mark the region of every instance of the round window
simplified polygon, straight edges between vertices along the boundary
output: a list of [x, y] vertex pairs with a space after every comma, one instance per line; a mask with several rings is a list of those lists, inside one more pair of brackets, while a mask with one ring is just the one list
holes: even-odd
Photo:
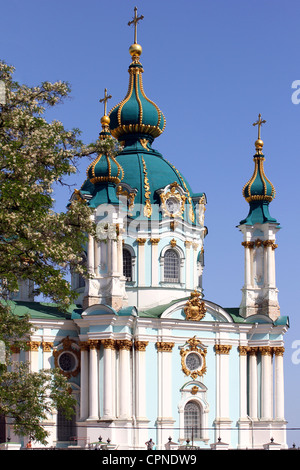
[[63, 352], [59, 357], [58, 363], [60, 368], [65, 372], [70, 372], [74, 370], [76, 366], [76, 362], [77, 362], [75, 357], [72, 353], [68, 352]]
[[190, 371], [194, 371], [199, 369], [200, 368], [202, 364], [202, 360], [200, 356], [196, 353], [191, 353], [187, 355], [186, 360], [186, 365]]

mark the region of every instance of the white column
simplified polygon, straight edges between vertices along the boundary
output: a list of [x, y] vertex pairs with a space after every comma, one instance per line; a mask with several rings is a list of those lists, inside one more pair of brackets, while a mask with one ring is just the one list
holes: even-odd
[[148, 344], [148, 342], [142, 341], [135, 341], [135, 363], [136, 367], [135, 372], [135, 400], [136, 398], [135, 406], [136, 420], [146, 419], [146, 347]]
[[29, 356], [30, 368], [31, 372], [38, 372], [39, 370], [39, 350], [40, 342], [34, 341], [30, 341], [26, 344], [29, 346], [29, 352], [30, 352]]
[[198, 282], [197, 263], [197, 259], [199, 243], [193, 243], [193, 266], [192, 273], [193, 271], [191, 283], [191, 288], [194, 289], [198, 286]]
[[98, 348], [98, 341], [89, 340], [89, 345], [90, 349], [89, 358], [89, 416], [88, 420], [95, 420], [99, 418], [98, 392], [98, 356], [97, 352]]
[[87, 419], [89, 415], [89, 368], [88, 370], [89, 364], [88, 357], [89, 351], [88, 344], [89, 343], [85, 342], [80, 343], [81, 353], [81, 359], [80, 382], [80, 419], [83, 420]]
[[186, 270], [185, 276], [186, 284], [186, 289], [192, 289], [191, 278], [191, 246], [192, 242], [190, 241], [185, 241], [185, 250], [186, 264], [185, 262]]
[[130, 361], [130, 353], [132, 346], [132, 341], [126, 340], [117, 340], [117, 346], [119, 349], [119, 407], [119, 412], [118, 417], [121, 419], [131, 419], [132, 415], [131, 398], [131, 384]]
[[247, 417], [247, 352], [248, 348], [245, 346], [240, 346], [239, 349], [239, 366], [240, 388], [240, 409], [239, 413], [240, 415], [240, 419], [243, 419]]
[[88, 263], [89, 269], [91, 273], [94, 273], [94, 260], [95, 262], [94, 255], [95, 257], [94, 250], [94, 238], [90, 235], [89, 234], [88, 241]]
[[103, 414], [102, 419], [112, 419], [114, 415], [113, 413], [114, 399], [113, 386], [112, 373], [115, 371], [112, 367], [113, 352], [115, 351], [115, 341], [111, 339], [105, 339], [101, 341], [104, 348], [103, 362], [104, 366], [103, 381]]
[[231, 345], [216, 344], [215, 348], [217, 364], [217, 406], [216, 411], [217, 411], [215, 423], [216, 427], [216, 432], [215, 439], [221, 438], [222, 441], [230, 444], [231, 436], [230, 428], [231, 424], [229, 413], [229, 354], [231, 349]]
[[157, 419], [158, 433], [158, 449], [164, 449], [164, 445], [167, 441], [174, 423], [172, 415], [172, 348], [174, 347], [174, 343], [168, 342], [158, 342], [156, 343], [158, 358], [158, 415]]
[[272, 419], [272, 402], [273, 404], [272, 395], [272, 349], [268, 346], [263, 347], [258, 348], [260, 349], [262, 360], [262, 375], [261, 396], [262, 408], [261, 415], [261, 419], [265, 419], [268, 420]]
[[245, 267], [244, 265], [245, 271], [245, 287], [250, 287], [252, 284], [252, 256], [253, 242], [246, 241], [241, 244], [244, 246], [245, 262]]
[[158, 286], [158, 276], [159, 272], [158, 259], [158, 244], [160, 240], [159, 238], [151, 238], [150, 241], [152, 246], [151, 259], [151, 285], [155, 287]]
[[142, 238], [137, 238], [136, 240], [138, 244], [138, 285], [141, 286], [145, 286], [145, 245], [146, 239]]
[[275, 419], [280, 420], [284, 420], [284, 378], [283, 357], [284, 349], [285, 348], [281, 347], [274, 348], [275, 358]]
[[258, 419], [258, 387], [257, 364], [257, 348], [251, 347], [249, 354], [249, 412], [250, 418], [254, 419]]
[[44, 342], [43, 340], [42, 344], [43, 354], [43, 366], [41, 366], [45, 369], [50, 369], [51, 367], [51, 360], [52, 356], [53, 342]]
[[94, 270], [95, 276], [99, 277], [99, 273], [100, 255], [100, 243], [95, 240], [94, 241]]

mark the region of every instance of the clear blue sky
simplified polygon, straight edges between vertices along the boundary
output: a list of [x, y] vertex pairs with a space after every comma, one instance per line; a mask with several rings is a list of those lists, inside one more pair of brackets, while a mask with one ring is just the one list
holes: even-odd
[[[138, 28], [138, 42], [143, 46], [144, 86], [147, 96], [157, 103], [166, 117], [167, 125], [164, 134], [152, 144], [184, 174], [195, 192], [205, 192], [208, 200], [206, 215], [208, 234], [205, 245], [205, 265], [204, 282], [205, 298], [226, 307], [239, 306], [244, 273], [242, 235], [236, 227], [248, 212], [248, 206], [242, 196], [242, 188], [252, 174], [254, 146], [258, 131], [252, 125], [260, 112], [267, 122], [262, 128], [266, 174], [275, 186], [277, 196], [270, 206], [270, 214], [280, 222], [282, 228], [277, 236], [278, 248], [276, 252], [277, 284], [282, 315], [289, 315], [291, 327], [286, 336], [285, 371], [286, 393], [286, 415], [289, 427], [300, 427], [300, 405], [299, 401], [300, 367], [292, 358], [298, 357], [293, 347], [300, 338], [300, 323], [298, 301], [300, 270], [298, 242], [300, 223], [298, 198], [300, 171], [300, 105], [292, 103], [292, 83], [300, 78], [299, 58], [300, 34], [299, 24], [300, 4], [297, 0], [187, 0], [115, 1], [93, 0], [53, 0], [49, 2], [33, 0], [11, 0], [1, 4], [0, 58], [16, 67], [15, 77], [19, 82], [34, 85], [44, 80], [65, 80], [72, 85], [72, 97], [48, 115], [61, 120], [67, 128], [80, 127], [84, 142], [94, 141], [98, 136], [103, 107], [99, 102], [106, 86], [113, 98], [108, 105], [116, 104], [126, 95], [128, 83], [129, 47], [133, 41], [133, 29], [126, 24], [132, 19], [134, 5], [145, 18]], [[66, 189], [56, 191], [58, 209], [63, 210], [70, 195]], [[88, 160], [81, 163], [81, 170], [72, 180], [76, 188], [80, 187], [85, 177]], [[289, 444], [300, 446], [300, 431], [289, 431]]]

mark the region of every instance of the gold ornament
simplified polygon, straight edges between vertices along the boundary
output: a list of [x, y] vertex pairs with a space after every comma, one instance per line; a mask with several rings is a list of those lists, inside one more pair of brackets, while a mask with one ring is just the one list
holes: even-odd
[[184, 312], [187, 320], [199, 321], [203, 318], [204, 318], [206, 312], [206, 308], [204, 303], [201, 299], [201, 294], [195, 290], [191, 293], [190, 299], [187, 302], [184, 308]]

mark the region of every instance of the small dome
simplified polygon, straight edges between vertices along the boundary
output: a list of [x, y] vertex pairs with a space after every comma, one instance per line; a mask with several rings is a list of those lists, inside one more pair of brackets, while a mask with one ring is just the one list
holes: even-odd
[[274, 199], [275, 195], [275, 190], [273, 185], [267, 178], [264, 172], [263, 162], [265, 161], [264, 155], [257, 153], [254, 157], [255, 167], [254, 172], [252, 177], [243, 188], [243, 195], [247, 202], [260, 201], [270, 202]]
[[123, 169], [114, 157], [104, 154], [100, 154], [90, 165], [87, 170], [87, 176], [91, 183], [95, 184], [104, 183], [110, 182], [118, 185], [123, 178], [124, 174]]
[[127, 94], [124, 99], [113, 108], [109, 113], [110, 121], [110, 130], [112, 135], [119, 140], [124, 140], [128, 134], [133, 134], [146, 135], [153, 139], [161, 134], [165, 128], [165, 119], [163, 114], [157, 105], [146, 96], [143, 87], [142, 76], [143, 68], [139, 60], [139, 54], [135, 55], [131, 50], [133, 57], [133, 61], [129, 67], [129, 86]]

